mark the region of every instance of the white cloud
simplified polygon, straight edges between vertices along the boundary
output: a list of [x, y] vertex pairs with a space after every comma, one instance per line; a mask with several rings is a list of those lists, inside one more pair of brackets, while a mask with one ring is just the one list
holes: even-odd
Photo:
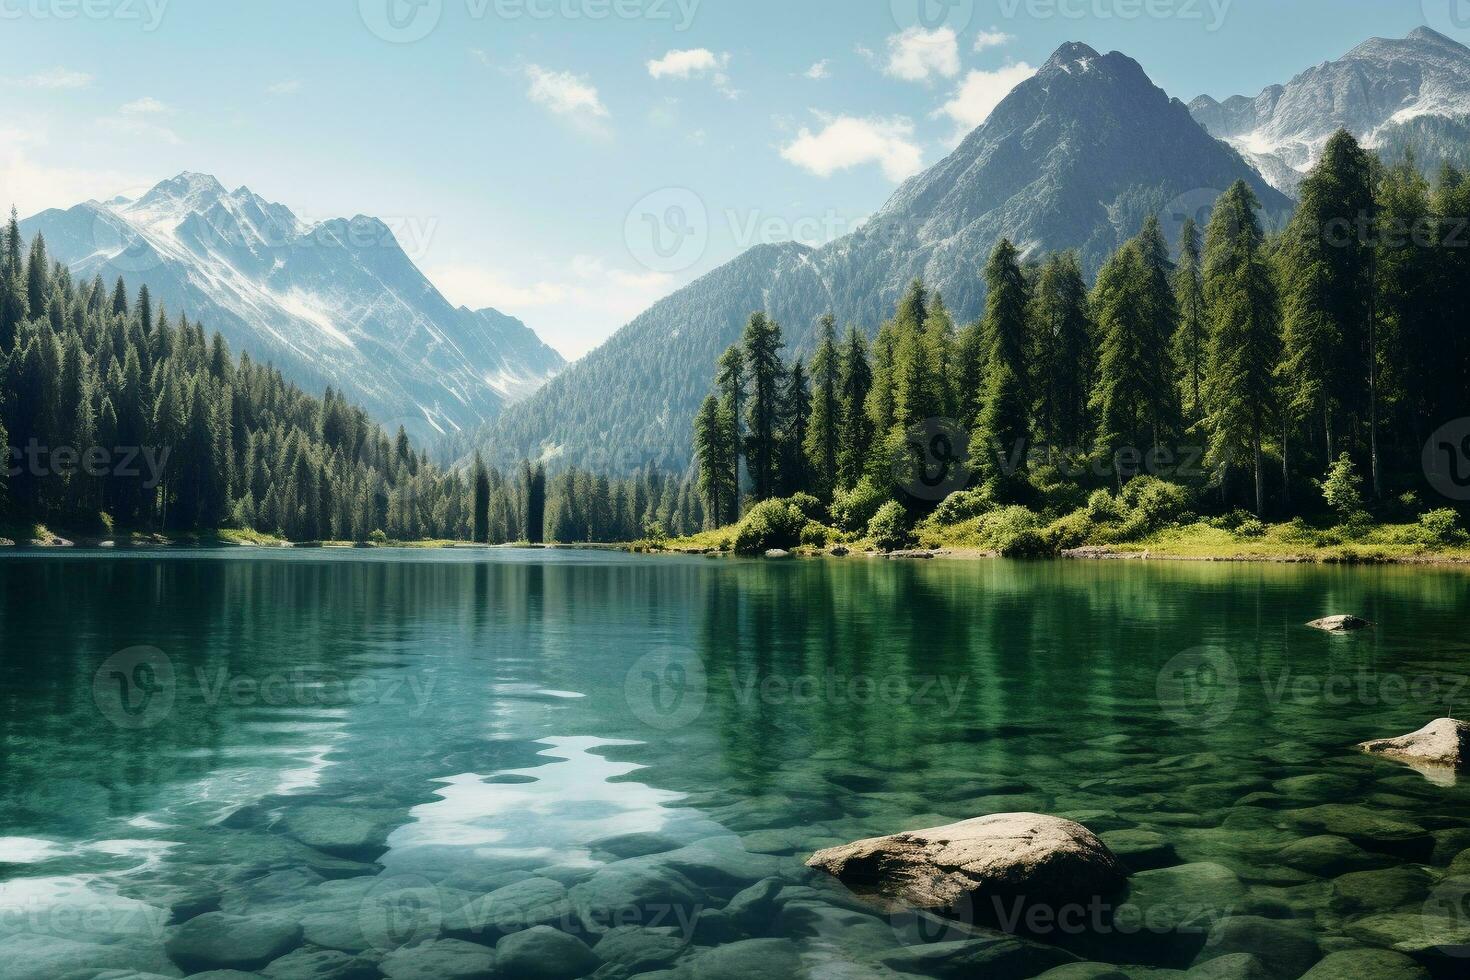
[[671, 78], [684, 80], [701, 77], [708, 77], [719, 92], [733, 99], [739, 96], [739, 91], [733, 88], [726, 70], [731, 59], [728, 53], [717, 54], [705, 48], [683, 50], [670, 50], [661, 58], [648, 61], [646, 65], [649, 75], [655, 79]]
[[11, 79], [11, 83], [20, 87], [33, 89], [62, 90], [80, 89], [88, 86], [95, 80], [93, 75], [60, 67], [56, 67], [27, 76]]
[[267, 89], [268, 94], [275, 96], [286, 96], [295, 94], [301, 91], [303, 85], [297, 80], [284, 80], [271, 85]]
[[952, 29], [945, 26], [929, 32], [915, 26], [888, 38], [888, 59], [884, 70], [890, 76], [908, 81], [926, 81], [935, 76], [951, 78], [960, 72], [960, 62], [957, 33]]
[[477, 48], [473, 48], [469, 50], [472, 57], [483, 66], [488, 67], [492, 65], [491, 59], [485, 50]]
[[1003, 46], [1014, 40], [1013, 36], [998, 30], [986, 31], [981, 30], [977, 35], [974, 44], [974, 51], [982, 52], [992, 48]]
[[118, 188], [138, 186], [144, 182], [137, 176], [109, 170], [94, 170], [63, 166], [35, 159], [28, 148], [41, 147], [43, 152], [48, 141], [43, 134], [7, 130], [0, 131], [0, 187], [4, 187], [6, 196], [1, 206], [8, 208], [13, 204], [22, 216], [28, 216], [49, 208], [69, 208], [83, 201], [110, 198], [117, 193]]
[[830, 60], [823, 59], [813, 64], [804, 74], [806, 78], [813, 80], [824, 80], [830, 78]]
[[143, 115], [164, 114], [171, 111], [167, 105], [152, 97], [144, 97], [128, 103], [120, 107], [123, 113], [133, 115]]
[[837, 172], [870, 163], [878, 163], [887, 178], [897, 183], [922, 169], [922, 150], [914, 141], [914, 124], [906, 118], [866, 118], [839, 116], [824, 120], [825, 126], [818, 133], [802, 127], [794, 141], [781, 148], [781, 156], [789, 162], [816, 175], [825, 177]]
[[543, 106], [556, 114], [585, 120], [605, 118], [610, 114], [601, 101], [597, 88], [584, 78], [571, 73], [548, 70], [533, 64], [527, 66], [525, 70], [529, 82], [528, 95], [533, 102]]
[[723, 67], [728, 61], [728, 55], [718, 56], [706, 48], [685, 50], [670, 50], [662, 58], [648, 61], [647, 68], [650, 76], [656, 79], [667, 77], [685, 79], [711, 72]]
[[568, 261], [554, 263], [557, 271], [540, 278], [533, 275], [525, 278], [485, 268], [481, 263], [454, 263], [426, 268], [426, 275], [452, 302], [477, 309], [491, 307], [525, 319], [542, 338], [570, 357], [579, 357], [597, 344], [612, 326], [630, 321], [680, 285], [673, 276], [644, 271], [632, 271], [608, 265], [603, 259], [579, 254]]
[[958, 86], [953, 95], [934, 115], [948, 117], [956, 123], [956, 142], [986, 121], [993, 110], [1017, 85], [1034, 75], [1037, 69], [1023, 62], [990, 71], [972, 70]]

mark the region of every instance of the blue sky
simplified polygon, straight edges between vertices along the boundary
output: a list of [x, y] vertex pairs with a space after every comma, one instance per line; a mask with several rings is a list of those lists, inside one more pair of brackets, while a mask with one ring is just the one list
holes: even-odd
[[307, 220], [362, 213], [383, 217], [450, 300], [517, 314], [565, 354], [578, 357], [655, 300], [758, 242], [799, 238], [816, 244], [849, 231], [881, 204], [905, 175], [939, 160], [1008, 88], [1068, 39], [1130, 54], [1175, 96], [1252, 94], [1374, 36], [1401, 36], [1422, 23], [1470, 41], [1469, 0], [912, 0], [0, 0], [0, 196], [24, 212], [138, 191], [182, 170], [204, 171], [289, 205]]

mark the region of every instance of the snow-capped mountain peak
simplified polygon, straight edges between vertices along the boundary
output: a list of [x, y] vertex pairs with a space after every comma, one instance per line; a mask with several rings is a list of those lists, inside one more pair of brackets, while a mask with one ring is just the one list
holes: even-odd
[[1315, 66], [1282, 85], [1269, 86], [1253, 99], [1238, 95], [1222, 102], [1203, 95], [1189, 105], [1194, 117], [1214, 135], [1228, 142], [1247, 157], [1278, 188], [1293, 194], [1303, 175], [1316, 163], [1326, 142], [1337, 129], [1346, 129], [1370, 147], [1381, 145], [1396, 128], [1426, 117], [1458, 118], [1470, 115], [1470, 48], [1424, 26], [1399, 39], [1373, 38], [1357, 46], [1340, 59]]
[[134, 289], [145, 283], [158, 302], [224, 333], [234, 348], [275, 363], [287, 376], [314, 391], [329, 383], [348, 394], [388, 425], [403, 425], [420, 436], [477, 427], [560, 372], [566, 363], [519, 321], [492, 311], [473, 312], [450, 305], [404, 253], [391, 227], [365, 214], [307, 224], [282, 204], [267, 201], [244, 186], [230, 192], [212, 175], [186, 172], [158, 184], [136, 200], [121, 197], [42, 213], [22, 223], [26, 234], [44, 233], [51, 253], [80, 277], [124, 277]]

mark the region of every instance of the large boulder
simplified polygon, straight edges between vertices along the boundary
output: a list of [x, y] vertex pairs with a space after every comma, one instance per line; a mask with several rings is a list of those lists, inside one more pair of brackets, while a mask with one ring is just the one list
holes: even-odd
[[302, 926], [284, 917], [251, 917], [212, 912], [191, 919], [174, 930], [167, 940], [165, 948], [171, 959], [181, 967], [192, 972], [233, 969], [243, 971], [255, 970], [286, 954], [301, 943]]
[[983, 904], [1021, 899], [1054, 907], [1086, 902], [1119, 891], [1127, 880], [1127, 869], [1104, 843], [1079, 823], [1033, 813], [994, 814], [945, 826], [871, 839], [820, 851], [807, 861], [807, 866], [829, 872], [855, 891], [879, 897], [890, 907], [912, 907], [934, 911], [981, 910]]
[[1353, 615], [1338, 615], [1317, 620], [1308, 624], [1309, 627], [1330, 633], [1346, 633], [1371, 628], [1372, 623]]
[[1368, 753], [1416, 764], [1462, 769], [1470, 768], [1470, 723], [1442, 717], [1418, 731], [1401, 737], [1360, 743], [1359, 748]]

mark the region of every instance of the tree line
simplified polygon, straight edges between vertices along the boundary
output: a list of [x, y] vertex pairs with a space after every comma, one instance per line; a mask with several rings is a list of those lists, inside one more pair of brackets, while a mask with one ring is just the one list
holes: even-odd
[[[1431, 184], [1410, 156], [1389, 166], [1339, 131], [1302, 185], [1299, 206], [1285, 229], [1267, 233], [1254, 192], [1242, 180], [1218, 197], [1203, 228], [1186, 218], [1172, 248], [1157, 215], [1107, 259], [1089, 286], [1072, 251], [1032, 259], [1003, 239], [985, 263], [986, 307], [979, 321], [957, 328], [940, 298], [915, 281], [871, 341], [854, 325], [839, 337], [833, 316], [823, 318], [811, 362], [782, 360], [782, 328], [760, 312], [752, 316], [741, 341], [720, 358], [712, 391], [695, 418], [693, 438], [700, 492], [711, 527], [735, 523], [749, 503], [806, 492], [829, 504], [858, 488], [893, 493], [913, 467], [933, 466], [932, 422], [956, 419], [968, 437], [967, 474], [997, 502], [1041, 506], [1085, 499], [1087, 489], [1118, 489], [1142, 473], [1196, 485], [1204, 500], [1286, 518], [1322, 509], [1321, 483], [1330, 472], [1359, 474], [1367, 500], [1382, 506], [1425, 488], [1423, 449], [1432, 431], [1470, 411], [1470, 181], [1448, 164]], [[897, 493], [912, 508], [931, 503]]]
[[318, 399], [287, 382], [275, 368], [232, 353], [221, 335], [154, 302], [145, 284], [132, 294], [123, 279], [76, 282], [66, 267], [50, 260], [42, 235], [25, 244], [13, 211], [0, 239], [0, 441], [9, 451], [0, 478], [0, 512], [7, 522], [41, 524], [98, 536], [118, 530], [172, 534], [246, 529], [299, 541], [454, 540], [483, 542], [629, 540], [655, 521], [675, 534], [696, 529], [703, 518], [676, 481], [651, 471], [605, 486], [576, 473], [548, 479], [544, 467], [527, 464], [505, 476], [480, 464], [440, 467], [413, 446], [401, 426], [393, 436], [330, 387]]

